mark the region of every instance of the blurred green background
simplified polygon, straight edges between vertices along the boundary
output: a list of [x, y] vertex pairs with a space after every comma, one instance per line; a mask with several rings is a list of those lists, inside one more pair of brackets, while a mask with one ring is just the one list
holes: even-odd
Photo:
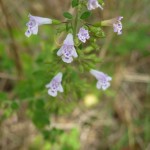
[[[105, 28], [106, 38], [99, 40], [99, 49], [95, 54], [98, 59], [102, 60], [102, 63], [96, 64], [94, 69], [101, 70], [112, 76], [113, 80], [110, 88], [105, 91], [98, 91], [95, 86], [96, 81], [86, 72], [81, 64], [76, 63], [69, 65], [55, 61], [57, 48], [61, 46], [56, 41], [58, 28], [52, 25], [47, 25], [40, 27], [38, 35], [27, 38], [24, 34], [27, 28], [25, 25], [28, 21], [28, 14], [64, 20], [62, 12], [70, 10], [70, 0], [43, 0], [25, 0], [0, 0], [0, 100], [0, 150], [150, 150], [150, 54], [150, 4], [149, 0], [123, 0], [119, 1], [115, 0], [106, 0], [103, 12], [97, 9], [93, 11], [94, 15], [88, 20], [90, 21], [110, 19], [120, 15], [124, 17], [123, 22], [123, 33], [120, 37], [114, 34], [112, 28]], [[48, 95], [45, 86], [50, 80], [60, 69], [64, 72], [63, 85], [66, 92], [59, 94], [57, 98], [53, 98]], [[92, 56], [87, 56], [92, 60]]]

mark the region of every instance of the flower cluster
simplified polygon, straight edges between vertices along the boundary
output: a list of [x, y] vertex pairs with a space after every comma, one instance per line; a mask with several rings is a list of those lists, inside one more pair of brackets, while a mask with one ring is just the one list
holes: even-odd
[[[80, 27], [78, 33], [73, 34], [74, 32], [70, 30], [67, 30], [68, 33], [67, 34], [62, 45], [57, 52], [57, 56], [61, 57], [62, 61], [66, 63], [70, 63], [74, 60], [73, 59], [78, 57], [78, 55], [76, 49], [78, 47], [75, 43], [74, 40], [77, 36], [78, 38], [78, 43], [83, 42], [81, 43], [86, 43], [87, 40], [90, 39], [90, 35], [89, 33], [93, 31], [91, 30], [89, 31], [90, 28], [89, 25], [96, 27], [99, 26], [99, 27], [108, 26], [112, 26], [113, 30], [119, 35], [122, 34], [122, 25], [121, 21], [123, 17], [121, 16], [109, 20], [105, 20], [100, 22], [98, 22], [92, 25], [93, 24], [88, 24], [86, 23]], [[25, 33], [26, 36], [29, 37], [33, 34], [36, 35], [38, 32], [38, 28], [40, 25], [47, 24], [55, 24], [55, 22], [60, 23], [61, 23], [60, 21], [49, 19], [51, 18], [46, 18], [35, 16], [29, 15], [29, 21], [27, 24], [27, 30]], [[54, 97], [58, 96], [57, 95], [57, 92], [62, 92], [64, 91], [61, 83], [63, 74], [60, 72], [55, 76], [54, 76], [50, 82], [46, 86], [47, 89], [48, 87], [48, 94]], [[100, 89], [105, 90], [110, 86], [110, 82], [112, 79], [111, 77], [106, 74], [102, 72], [97, 70], [91, 69], [90, 72], [97, 80], [97, 84], [96, 85], [97, 89]], [[91, 11], [92, 10], [98, 8], [102, 9], [103, 11], [103, 7], [99, 4], [98, 0], [88, 0], [87, 3], [87, 9]], [[67, 14], [67, 18], [69, 15], [69, 19], [73, 17], [70, 15], [72, 14]], [[76, 27], [72, 26], [72, 30], [73, 29]], [[63, 23], [67, 23], [68, 22], [61, 22]], [[85, 17], [85, 13], [83, 16]]]

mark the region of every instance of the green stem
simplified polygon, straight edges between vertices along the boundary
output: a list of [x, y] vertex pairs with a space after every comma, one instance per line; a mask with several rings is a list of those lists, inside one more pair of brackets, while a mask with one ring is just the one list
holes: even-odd
[[73, 34], [75, 39], [76, 35], [78, 23], [78, 14], [79, 16], [78, 11], [79, 13], [78, 8], [79, 10], [78, 6], [76, 10], [76, 15], [74, 25], [74, 31]]

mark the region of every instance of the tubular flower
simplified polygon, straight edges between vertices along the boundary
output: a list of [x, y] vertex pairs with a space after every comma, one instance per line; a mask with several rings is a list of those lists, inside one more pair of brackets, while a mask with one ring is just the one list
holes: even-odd
[[54, 97], [58, 96], [57, 95], [58, 90], [59, 92], [63, 92], [63, 88], [61, 84], [62, 78], [62, 73], [61, 72], [57, 74], [50, 82], [50, 83], [46, 85], [46, 88], [48, 88], [48, 94]]
[[39, 25], [48, 24], [52, 24], [52, 20], [48, 18], [39, 17], [37, 16], [33, 16], [29, 14], [29, 22], [26, 24], [28, 28], [26, 32], [25, 33], [26, 36], [29, 37], [33, 34], [36, 35], [38, 32], [38, 27]]
[[117, 32], [118, 35], [122, 34], [122, 25], [121, 21], [123, 18], [124, 17], [120, 16], [109, 20], [105, 20], [101, 22], [101, 26], [113, 26], [114, 32]]
[[113, 23], [113, 27], [115, 33], [116, 31], [118, 35], [122, 34], [122, 25], [121, 20], [124, 18], [121, 16], [119, 17], [117, 17], [117, 19], [115, 23]]
[[73, 60], [73, 56], [74, 58], [78, 57], [76, 50], [74, 46], [73, 35], [70, 33], [69, 33], [64, 41], [64, 42], [61, 48], [58, 50], [57, 55], [60, 56], [61, 56], [62, 60], [67, 63], [71, 63]]
[[80, 28], [78, 35], [77, 33], [78, 37], [78, 38], [81, 42], [85, 43], [86, 41], [86, 40], [90, 38], [88, 30], [87, 30], [82, 27], [83, 28]]
[[90, 73], [98, 80], [96, 86], [98, 89], [106, 90], [110, 85], [109, 81], [113, 80], [112, 79], [112, 78], [102, 72], [92, 69], [91, 68]]
[[88, 2], [87, 6], [88, 10], [92, 10], [98, 8], [98, 7], [102, 9], [103, 10], [102, 6], [99, 4], [97, 0], [88, 0]]

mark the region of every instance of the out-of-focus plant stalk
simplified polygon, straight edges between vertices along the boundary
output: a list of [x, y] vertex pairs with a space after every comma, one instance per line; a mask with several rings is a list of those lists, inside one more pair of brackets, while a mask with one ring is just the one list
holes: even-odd
[[17, 73], [18, 77], [18, 79], [21, 79], [23, 75], [23, 71], [19, 55], [17, 46], [15, 40], [13, 33], [12, 27], [9, 21], [9, 14], [8, 16], [7, 11], [4, 5], [2, 0], [0, 0], [0, 5], [2, 12], [3, 13], [5, 18], [6, 24], [8, 31], [8, 33], [11, 39], [11, 41], [10, 45], [13, 51], [12, 50], [12, 55], [13, 55], [16, 66]]

